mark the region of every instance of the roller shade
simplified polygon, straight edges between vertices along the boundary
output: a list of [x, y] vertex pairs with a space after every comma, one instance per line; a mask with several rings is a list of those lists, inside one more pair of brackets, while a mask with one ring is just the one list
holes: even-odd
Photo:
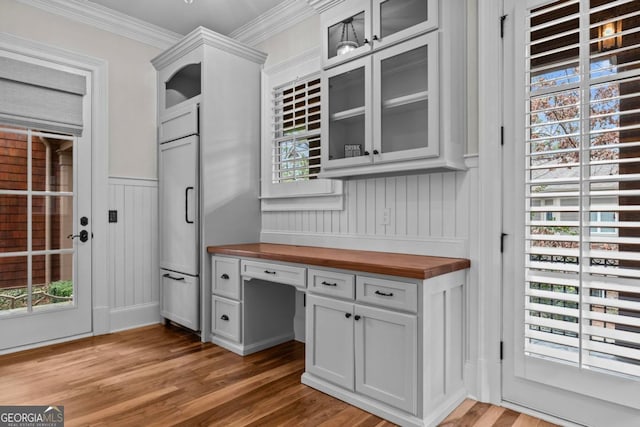
[[86, 80], [84, 76], [29, 63], [15, 59], [0, 56], [0, 121], [10, 124], [81, 136], [83, 126], [82, 115], [83, 110], [82, 106], [83, 98], [86, 92]]

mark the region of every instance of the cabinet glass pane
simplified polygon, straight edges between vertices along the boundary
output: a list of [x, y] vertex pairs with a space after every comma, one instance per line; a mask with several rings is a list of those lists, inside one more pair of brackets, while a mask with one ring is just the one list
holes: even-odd
[[380, 38], [384, 39], [385, 37], [423, 22], [427, 21], [428, 15], [427, 0], [386, 0], [380, 4], [381, 30]]
[[382, 137], [381, 146], [383, 153], [428, 147], [428, 87], [427, 46], [420, 47], [386, 59], [381, 62]]
[[329, 78], [329, 133], [330, 137], [329, 148], [329, 159], [340, 159], [348, 157], [356, 157], [364, 154], [365, 116], [365, 88], [364, 84], [365, 74], [364, 66], [351, 71]]
[[364, 32], [365, 28], [364, 19], [365, 21], [365, 14], [364, 11], [347, 18], [329, 27], [327, 36], [328, 38], [328, 58], [330, 58], [347, 53], [359, 47], [363, 46], [365, 38]]

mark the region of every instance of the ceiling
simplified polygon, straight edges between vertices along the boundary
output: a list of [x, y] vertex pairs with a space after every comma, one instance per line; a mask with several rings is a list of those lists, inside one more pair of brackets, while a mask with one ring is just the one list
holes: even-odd
[[103, 6], [174, 32], [185, 35], [200, 25], [222, 34], [227, 35], [234, 30], [251, 21], [277, 5], [284, 0], [193, 0], [193, 4], [186, 4], [184, 0], [137, 0], [133, 1], [115, 0], [91, 0], [91, 2]]

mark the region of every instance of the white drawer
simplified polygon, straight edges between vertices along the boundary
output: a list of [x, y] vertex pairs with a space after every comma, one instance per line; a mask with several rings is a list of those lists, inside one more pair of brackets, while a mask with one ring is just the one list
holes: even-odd
[[295, 286], [304, 289], [306, 288], [306, 269], [303, 267], [297, 267], [272, 263], [252, 261], [242, 260], [241, 267], [242, 276], [250, 278], [256, 278]]
[[193, 104], [178, 108], [166, 115], [160, 117], [160, 122], [158, 139], [160, 143], [175, 140], [186, 136], [193, 135], [198, 133], [198, 108], [196, 104]]
[[222, 296], [238, 300], [241, 299], [240, 261], [238, 258], [233, 258], [213, 256], [212, 259], [212, 293], [216, 295]]
[[212, 316], [211, 327], [214, 334], [239, 342], [241, 341], [241, 312], [242, 306], [240, 302], [234, 301], [219, 297], [212, 296]]
[[413, 283], [401, 282], [363, 276], [357, 276], [356, 283], [356, 300], [380, 306], [409, 311], [412, 312], [417, 312], [417, 284]]
[[161, 314], [164, 317], [193, 330], [200, 330], [199, 317], [199, 301], [200, 291], [198, 278], [165, 270], [161, 270], [162, 297]]
[[322, 294], [347, 299], [354, 299], [354, 290], [355, 276], [351, 274], [347, 274], [331, 271], [308, 269], [308, 286], [309, 290], [315, 293]]

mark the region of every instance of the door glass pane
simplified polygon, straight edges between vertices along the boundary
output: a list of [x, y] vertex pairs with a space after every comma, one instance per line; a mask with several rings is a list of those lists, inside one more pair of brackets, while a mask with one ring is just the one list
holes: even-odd
[[365, 13], [362, 11], [339, 22], [333, 25], [328, 28], [328, 50], [327, 54], [329, 58], [345, 54], [364, 45], [365, 35]]
[[27, 250], [27, 217], [28, 201], [26, 195], [4, 195], [0, 194], [0, 252], [21, 252]]
[[33, 196], [32, 201], [33, 216], [32, 219], [32, 248], [36, 251], [42, 250], [63, 249], [68, 249], [73, 248], [73, 240], [68, 237], [73, 234], [73, 198], [68, 196]]
[[0, 190], [27, 190], [27, 136], [25, 135], [10, 132], [10, 129], [0, 130]]
[[70, 238], [73, 233], [74, 220], [73, 215], [74, 198], [73, 189], [73, 138], [53, 135], [32, 130], [0, 127], [0, 254], [6, 255], [0, 258], [0, 314], [32, 312], [34, 308], [53, 304], [57, 306], [70, 305], [73, 299], [71, 282], [73, 275], [74, 240]]
[[20, 257], [0, 257], [0, 313], [18, 309], [23, 309], [27, 306], [28, 290], [27, 263], [29, 259], [25, 256]]
[[339, 159], [364, 155], [365, 113], [365, 88], [364, 83], [365, 73], [364, 66], [351, 71], [329, 78], [329, 132], [330, 136], [329, 147], [329, 159]]
[[32, 187], [34, 191], [47, 191], [56, 192], [60, 191], [69, 192], [73, 191], [73, 141], [57, 139], [50, 137], [38, 136], [34, 135], [32, 147]]
[[381, 146], [383, 153], [428, 147], [428, 81], [427, 46], [422, 46], [382, 61], [381, 66], [382, 137]]
[[380, 11], [381, 23], [380, 21], [381, 32], [380, 37], [384, 40], [385, 37], [423, 22], [427, 21], [428, 15], [427, 0], [386, 0], [380, 4]]
[[58, 306], [68, 306], [73, 305], [74, 290], [72, 270], [73, 254], [52, 254], [50, 255], [39, 255], [33, 257], [32, 278], [33, 276], [33, 296], [32, 305], [35, 311], [40, 307], [49, 306], [54, 304]]

